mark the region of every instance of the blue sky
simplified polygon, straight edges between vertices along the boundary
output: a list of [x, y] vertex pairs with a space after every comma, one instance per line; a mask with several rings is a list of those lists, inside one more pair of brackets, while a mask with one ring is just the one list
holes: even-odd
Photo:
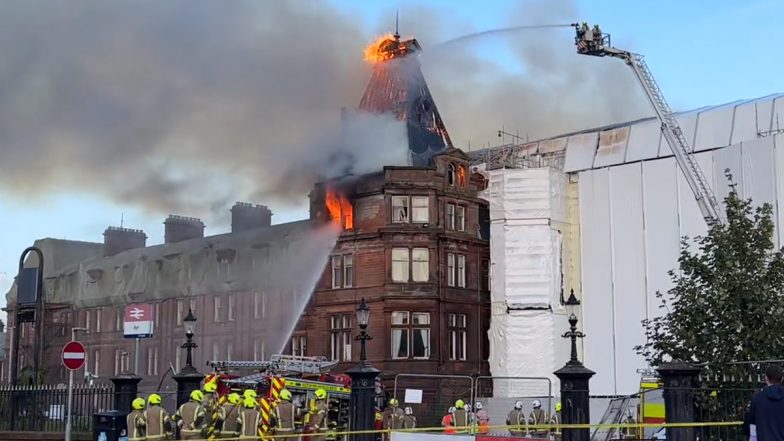
[[[689, 2], [666, 0], [656, 2], [576, 1], [574, 21], [600, 22], [604, 30], [611, 33], [615, 45], [644, 54], [653, 72], [674, 109], [681, 110], [761, 96], [784, 91], [781, 78], [784, 62], [779, 45], [781, 24], [784, 20], [784, 1], [736, 1]], [[145, 229], [149, 244], [161, 243], [163, 235], [162, 221], [167, 213], [150, 213], [133, 206], [121, 206], [91, 192], [62, 192], [54, 188], [46, 197], [17, 199], [12, 188], [0, 191], [0, 293], [6, 292], [15, 273], [19, 253], [37, 238], [50, 237], [100, 242], [105, 226], [118, 224], [122, 215], [126, 226]], [[416, 2], [331, 0], [334, 5], [361, 22], [368, 36], [392, 28], [394, 21], [394, 10], [400, 9], [401, 33], [406, 34], [406, 13], [424, 5], [432, 9], [444, 9], [456, 24], [441, 33], [448, 37], [456, 37], [467, 33], [521, 24], [534, 24], [523, 14], [517, 18], [520, 2], [495, 0], [479, 2], [458, 2], [439, 0]], [[504, 41], [489, 39], [481, 42], [483, 54], [503, 65], [507, 48]], [[273, 208], [276, 223], [305, 217], [307, 213], [304, 194], [298, 208]], [[207, 234], [221, 233], [227, 229], [227, 225], [208, 225]], [[457, 112], [484, 112], [488, 109], [442, 109], [442, 113]], [[514, 72], [519, 67], [509, 63], [507, 67]], [[564, 105], [580, 105], [584, 103], [564, 103]], [[491, 132], [498, 127], [487, 127]]]

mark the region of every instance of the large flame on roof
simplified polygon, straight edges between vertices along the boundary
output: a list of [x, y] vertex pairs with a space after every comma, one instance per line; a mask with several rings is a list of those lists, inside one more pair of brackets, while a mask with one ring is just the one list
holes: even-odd
[[332, 189], [327, 189], [325, 200], [325, 203], [331, 219], [333, 222], [341, 224], [343, 228], [348, 230], [353, 229], [353, 207], [347, 198], [342, 194]]
[[396, 43], [400, 37], [396, 38], [392, 33], [388, 33], [379, 37], [365, 48], [364, 55], [365, 60], [373, 63], [395, 58], [395, 50], [392, 48], [397, 47]]

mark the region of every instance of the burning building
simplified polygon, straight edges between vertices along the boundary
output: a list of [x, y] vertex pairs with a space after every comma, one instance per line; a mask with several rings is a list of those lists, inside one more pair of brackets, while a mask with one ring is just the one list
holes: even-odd
[[[65, 381], [66, 373], [60, 366], [59, 351], [74, 327], [86, 327], [91, 333], [80, 337], [88, 348], [87, 372], [102, 379], [133, 369], [133, 344], [123, 338], [123, 307], [138, 303], [151, 303], [155, 325], [154, 337], [142, 341], [137, 374], [143, 377], [142, 390], [153, 390], [170, 365], [177, 371], [184, 366], [180, 345], [184, 335], [183, 318], [191, 309], [199, 320], [195, 339], [200, 348], [194, 353], [197, 368], [209, 360], [261, 360], [276, 352], [331, 357], [344, 369], [358, 361], [355, 308], [363, 297], [371, 309], [369, 361], [382, 370], [384, 381], [406, 373], [483, 375], [488, 373], [489, 286], [489, 239], [480, 219], [486, 219], [487, 203], [477, 196], [486, 184], [483, 176], [469, 172], [467, 154], [453, 148], [414, 55], [421, 49], [415, 39], [402, 40], [397, 35], [381, 39], [367, 51], [373, 73], [357, 111], [393, 116], [405, 126], [408, 157], [404, 165], [380, 164], [374, 173], [323, 180], [315, 184], [310, 194], [310, 219], [272, 226], [269, 208], [240, 202], [231, 209], [232, 232], [204, 238], [204, 225], [199, 219], [171, 215], [165, 222], [165, 242], [147, 247], [145, 232], [123, 228], [107, 228], [103, 244], [44, 239], [35, 243], [43, 249], [48, 263], [44, 276], [46, 295], [44, 373], [47, 382]], [[471, 396], [470, 386], [430, 381], [416, 386], [424, 391], [426, 403], [445, 408], [450, 400]], [[29, 366], [33, 349], [30, 324], [19, 324], [21, 349], [15, 364]], [[7, 296], [11, 319], [16, 295], [14, 286]]]

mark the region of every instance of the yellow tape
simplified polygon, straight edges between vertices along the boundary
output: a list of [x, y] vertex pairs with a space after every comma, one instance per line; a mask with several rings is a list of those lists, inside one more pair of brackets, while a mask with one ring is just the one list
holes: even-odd
[[[494, 430], [503, 429], [516, 428], [531, 429], [579, 429], [602, 428], [677, 428], [704, 427], [718, 427], [741, 426], [743, 422], [737, 421], [729, 421], [731, 422], [681, 423], [672, 423], [652, 424], [648, 423], [632, 424], [571, 424], [549, 425], [539, 425], [517, 426], [510, 425], [496, 426], [483, 426], [482, 429]], [[392, 432], [388, 429], [380, 430], [354, 431], [333, 432], [335, 436], [362, 434], [375, 434], [379, 433], [386, 434]], [[395, 432], [429, 432], [444, 433], [444, 427], [424, 427], [426, 428], [404, 429], [395, 430]], [[315, 433], [308, 434], [296, 433], [294, 434], [278, 435], [268, 434], [269, 439], [299, 438], [305, 435], [315, 436]], [[228, 441], [236, 441], [241, 439], [238, 436], [233, 438], [222, 438]], [[471, 430], [476, 430], [480, 427], [475, 425], [470, 427]], [[197, 439], [196, 441], [209, 441], [204, 439]]]

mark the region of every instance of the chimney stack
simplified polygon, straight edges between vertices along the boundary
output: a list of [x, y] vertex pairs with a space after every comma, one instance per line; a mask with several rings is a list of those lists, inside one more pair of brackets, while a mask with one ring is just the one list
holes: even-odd
[[165, 243], [168, 244], [196, 238], [203, 238], [205, 225], [201, 220], [197, 218], [174, 215], [170, 215], [164, 222], [165, 228]]
[[141, 230], [109, 226], [104, 232], [104, 257], [112, 256], [124, 251], [137, 248], [142, 248], [146, 246], [147, 235]]
[[262, 227], [267, 227], [271, 226], [271, 220], [272, 212], [266, 205], [255, 205], [250, 203], [240, 202], [236, 202], [231, 209], [231, 229], [232, 233], [236, 233]]

